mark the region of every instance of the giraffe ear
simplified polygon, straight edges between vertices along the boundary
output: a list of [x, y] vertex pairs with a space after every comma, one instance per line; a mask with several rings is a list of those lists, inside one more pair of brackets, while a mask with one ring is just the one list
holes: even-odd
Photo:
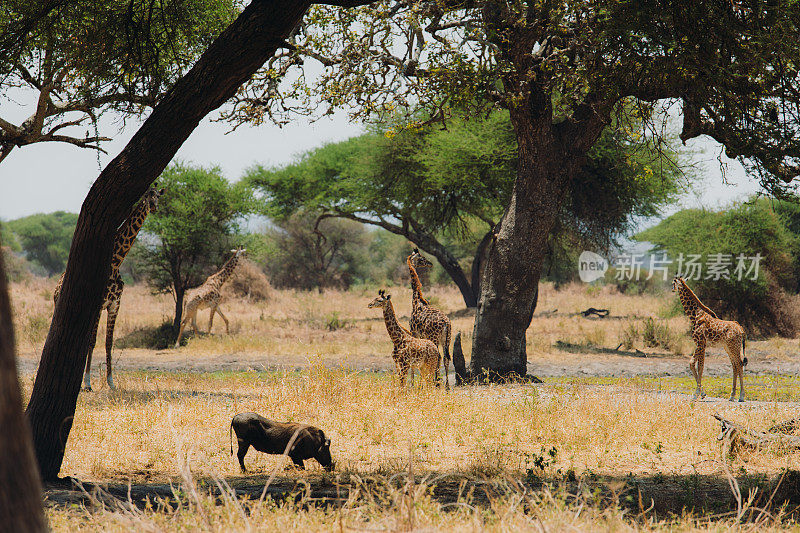
[[386, 299], [389, 300], [391, 299], [391, 295], [386, 295]]

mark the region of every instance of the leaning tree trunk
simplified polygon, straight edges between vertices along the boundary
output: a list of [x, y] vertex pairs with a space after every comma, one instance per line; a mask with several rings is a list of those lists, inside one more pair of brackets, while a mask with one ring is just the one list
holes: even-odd
[[300, 21], [309, 5], [308, 0], [253, 0], [240, 15], [210, 46], [188, 73], [181, 78], [153, 110], [150, 116], [119, 155], [104, 169], [90, 190], [83, 204], [73, 239], [61, 293], [45, 345], [27, 412], [33, 434], [34, 448], [42, 477], [46, 480], [56, 480], [62, 463], [66, 442], [72, 425], [92, 325], [98, 317], [109, 270], [115, 230], [137, 201], [168, 164], [182, 144], [205, 116], [234, 95], [239, 86], [253, 75], [276, 50]]
[[525, 377], [527, 368], [526, 333], [536, 306], [540, 273], [545, 256], [548, 237], [555, 222], [568, 180], [571, 165], [567, 165], [561, 150], [551, 132], [549, 120], [537, 128], [522, 111], [511, 112], [518, 142], [518, 169], [511, 200], [493, 240], [488, 246], [473, 335], [473, 343], [470, 372], [473, 377], [494, 380], [516, 375]]
[[0, 529], [18, 532], [35, 532], [47, 530], [42, 505], [41, 487], [31, 440], [30, 429], [23, 414], [21, 395], [16, 368], [14, 332], [4, 262], [0, 251], [0, 429], [0, 511]]

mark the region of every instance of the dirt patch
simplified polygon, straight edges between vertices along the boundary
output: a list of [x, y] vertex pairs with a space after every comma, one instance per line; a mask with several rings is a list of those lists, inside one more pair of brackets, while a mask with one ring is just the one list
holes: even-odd
[[[394, 371], [394, 366], [389, 353], [375, 353], [353, 356], [307, 356], [292, 354], [288, 355], [250, 351], [216, 354], [192, 354], [190, 347], [177, 350], [122, 349], [115, 352], [114, 369], [126, 371], [205, 372], [234, 371], [298, 370], [321, 365], [328, 368], [378, 372]], [[528, 373], [542, 378], [571, 376], [586, 377], [678, 376], [689, 376], [688, 358], [660, 352], [620, 351], [609, 349], [595, 349], [564, 343], [547, 354], [529, 355]], [[747, 354], [750, 360], [745, 375], [776, 374], [800, 374], [800, 353], [795, 357], [770, 358], [765, 351], [750, 349]], [[704, 372], [704, 376], [728, 376], [732, 370], [724, 350], [708, 350]], [[18, 356], [18, 369], [22, 376], [35, 373], [39, 360], [38, 353], [24, 352]], [[99, 373], [106, 363], [104, 353], [96, 350], [93, 360], [93, 370]]]

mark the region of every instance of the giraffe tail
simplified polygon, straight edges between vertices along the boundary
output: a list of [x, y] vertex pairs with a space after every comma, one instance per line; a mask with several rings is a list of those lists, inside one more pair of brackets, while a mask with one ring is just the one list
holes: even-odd
[[742, 357], [743, 357], [742, 361], [742, 365], [743, 367], [747, 365], [748, 364], [748, 360], [745, 354], [746, 337], [744, 336], [743, 335], [742, 344]]

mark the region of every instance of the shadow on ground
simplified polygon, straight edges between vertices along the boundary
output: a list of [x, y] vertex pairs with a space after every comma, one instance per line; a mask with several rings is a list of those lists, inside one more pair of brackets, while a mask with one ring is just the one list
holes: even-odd
[[[524, 480], [501, 477], [479, 479], [461, 474], [415, 476], [412, 483], [427, 485], [436, 501], [445, 506], [459, 502], [488, 508], [493, 500], [514, 494], [557, 494], [574, 503], [601, 507], [616, 506], [629, 509], [635, 514], [662, 518], [687, 512], [704, 516], [737, 513], [740, 505], [731, 489], [731, 483], [727, 477], [716, 475], [657, 475], [571, 479], [542, 479], [530, 475]], [[225, 477], [223, 485], [210, 478], [197, 478], [197, 486], [222, 500], [220, 486], [228, 485], [238, 497], [255, 500], [265, 496], [277, 501], [293, 500], [304, 507], [316, 506], [343, 505], [353, 492], [356, 498], [366, 498], [386, 492], [387, 487], [407, 487], [409, 476], [401, 471], [393, 475], [359, 476], [310, 473], [304, 478], [276, 476], [265, 490], [269, 476], [262, 474]], [[177, 489], [182, 484], [177, 479], [169, 483], [125, 483], [115, 479], [101, 484], [84, 483], [81, 490], [73, 481], [45, 485], [45, 501], [48, 506], [68, 506], [77, 504], [115, 508], [118, 503], [131, 502], [138, 507], [144, 507], [148, 502], [174, 502], [185, 497], [186, 492]], [[749, 475], [734, 478], [743, 499], [754, 490], [755, 498], [742, 520], [755, 520], [762, 509], [775, 510], [785, 505], [787, 515], [796, 519], [800, 502], [800, 471], [787, 471], [783, 476]]]

